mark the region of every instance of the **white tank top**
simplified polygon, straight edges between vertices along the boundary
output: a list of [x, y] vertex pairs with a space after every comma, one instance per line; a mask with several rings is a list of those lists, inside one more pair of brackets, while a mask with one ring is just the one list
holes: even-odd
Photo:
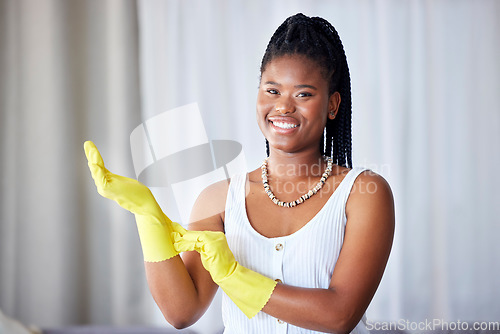
[[[343, 244], [346, 221], [345, 208], [347, 200], [356, 177], [366, 168], [354, 168], [347, 174], [319, 212], [305, 225], [301, 229], [290, 235], [281, 237], [268, 238], [258, 233], [251, 225], [246, 214], [245, 197], [246, 173], [232, 177], [228, 191], [225, 209], [225, 232], [229, 246], [237, 261], [242, 265], [250, 269], [273, 279], [278, 279], [288, 285], [310, 288], [328, 288], [330, 283], [333, 271]], [[254, 318], [248, 319], [224, 292], [222, 298], [222, 314], [225, 327], [224, 334], [313, 333], [321, 333], [285, 323], [263, 312], [259, 312]], [[364, 318], [351, 333], [360, 334], [369, 332], [366, 328]]]

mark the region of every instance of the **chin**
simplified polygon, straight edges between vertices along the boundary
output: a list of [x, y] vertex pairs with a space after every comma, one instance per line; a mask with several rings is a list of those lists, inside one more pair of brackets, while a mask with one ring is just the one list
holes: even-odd
[[300, 149], [298, 146], [285, 143], [280, 143], [269, 141], [270, 149], [273, 150], [277, 150], [288, 153], [294, 153], [300, 150]]

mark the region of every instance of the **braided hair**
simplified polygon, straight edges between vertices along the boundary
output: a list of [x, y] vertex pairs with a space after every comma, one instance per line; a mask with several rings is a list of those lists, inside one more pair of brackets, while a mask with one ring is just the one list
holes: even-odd
[[[342, 43], [336, 30], [328, 21], [319, 17], [309, 17], [300, 13], [286, 19], [277, 29], [270, 40], [263, 57], [260, 69], [261, 76], [270, 61], [283, 55], [302, 55], [316, 62], [323, 70], [323, 74], [329, 83], [329, 95], [339, 91], [341, 101], [336, 119], [328, 119], [320, 143], [320, 152], [331, 157], [334, 163], [344, 167], [352, 167], [351, 116], [351, 95], [350, 76], [346, 57]], [[269, 143], [266, 138], [267, 157], [269, 155]]]

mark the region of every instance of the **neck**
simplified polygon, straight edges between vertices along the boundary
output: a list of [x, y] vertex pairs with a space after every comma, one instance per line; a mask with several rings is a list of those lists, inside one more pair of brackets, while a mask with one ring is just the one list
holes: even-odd
[[271, 150], [268, 160], [268, 172], [271, 177], [285, 178], [289, 179], [313, 177], [321, 176], [326, 167], [326, 162], [319, 151], [320, 150], [314, 151], [295, 153], [289, 153], [275, 150]]

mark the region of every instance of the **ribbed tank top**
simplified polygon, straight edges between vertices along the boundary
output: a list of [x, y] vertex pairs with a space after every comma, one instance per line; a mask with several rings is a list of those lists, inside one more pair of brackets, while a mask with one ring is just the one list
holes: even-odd
[[[230, 181], [225, 208], [225, 232], [228, 244], [236, 259], [240, 264], [250, 269], [273, 279], [278, 279], [288, 285], [310, 288], [328, 288], [331, 280], [332, 274], [343, 244], [346, 221], [345, 206], [356, 177], [366, 168], [353, 168], [347, 174], [321, 209], [307, 224], [293, 234], [281, 237], [267, 238], [256, 231], [251, 225], [246, 213], [245, 196], [246, 174], [235, 175]], [[222, 314], [225, 327], [224, 334], [313, 333], [321, 333], [285, 323], [263, 312], [259, 312], [254, 318], [248, 319], [224, 292], [222, 298]], [[351, 333], [356, 334], [369, 333], [365, 325], [364, 318]]]

